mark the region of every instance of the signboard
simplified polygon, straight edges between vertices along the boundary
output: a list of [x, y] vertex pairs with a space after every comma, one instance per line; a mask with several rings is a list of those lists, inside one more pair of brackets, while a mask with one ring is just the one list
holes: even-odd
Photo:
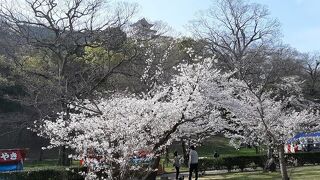
[[142, 150], [138, 150], [140, 151], [137, 151], [134, 153], [132, 159], [131, 157], [131, 161], [134, 165], [143, 164], [149, 164], [147, 165], [151, 164], [151, 163], [153, 159], [153, 158], [154, 157], [150, 156], [150, 152]]
[[26, 150], [24, 149], [0, 149], [0, 172], [9, 171], [23, 170], [23, 162], [26, 156]]
[[5, 150], [0, 150], [0, 164], [8, 164], [15, 163], [23, 161], [25, 157], [25, 153], [24, 150], [16, 149], [3, 149]]

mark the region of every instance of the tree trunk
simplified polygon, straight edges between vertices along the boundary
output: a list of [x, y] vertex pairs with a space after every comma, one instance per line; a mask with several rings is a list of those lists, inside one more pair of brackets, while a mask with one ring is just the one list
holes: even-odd
[[259, 154], [259, 147], [258, 146], [254, 146], [255, 148], [255, 153], [258, 154]]
[[268, 159], [271, 159], [273, 157], [274, 151], [273, 147], [270, 145], [268, 147], [267, 155]]
[[165, 162], [166, 167], [168, 167], [169, 163], [169, 151], [168, 146], [166, 149]]
[[284, 155], [284, 147], [283, 145], [279, 145], [278, 147], [279, 159], [280, 168], [282, 179], [283, 180], [289, 180], [288, 174], [287, 172], [287, 168]]
[[159, 170], [155, 170], [158, 169], [160, 162], [160, 158], [161, 160], [160, 156], [157, 156], [155, 159], [155, 160], [151, 168], [152, 168], [152, 171], [146, 175], [143, 179], [144, 180], [156, 180], [157, 175], [158, 171]]
[[[59, 160], [58, 165], [66, 166], [70, 166], [71, 164], [70, 158], [68, 158], [69, 152], [69, 150], [65, 147], [67, 146], [62, 146], [61, 148], [60, 146], [59, 155]], [[69, 119], [70, 115], [70, 109], [68, 108], [68, 104], [63, 102], [61, 104], [62, 112], [64, 112], [67, 114], [63, 116], [64, 121], [67, 121]], [[61, 100], [63, 98], [62, 96]]]
[[188, 165], [188, 157], [189, 159], [187, 152], [187, 151], [184, 140], [181, 140], [182, 149], [184, 161], [184, 163], [187, 167]]
[[[111, 165], [112, 163], [112, 177], [114, 180], [118, 180], [122, 179], [121, 174], [120, 164], [116, 162], [112, 162]], [[118, 159], [120, 158], [120, 154], [116, 152], [112, 154], [113, 158]], [[123, 175], [126, 176], [124, 173]], [[118, 144], [118, 142], [115, 143]]]
[[273, 147], [269, 144], [268, 146], [267, 153], [267, 161], [265, 162], [264, 171], [268, 171], [269, 167], [268, 166], [269, 164], [268, 163], [271, 159], [272, 158], [273, 158], [274, 151]]
[[59, 158], [58, 165], [66, 166], [70, 166], [71, 162], [69, 158], [68, 157], [68, 151], [66, 147], [65, 146], [61, 146], [63, 147], [60, 147], [59, 154]]
[[39, 161], [42, 161], [43, 159], [43, 150], [44, 149], [40, 148]]

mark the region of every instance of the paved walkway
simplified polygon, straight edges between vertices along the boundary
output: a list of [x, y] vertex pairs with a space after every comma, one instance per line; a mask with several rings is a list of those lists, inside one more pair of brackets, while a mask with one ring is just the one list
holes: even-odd
[[[226, 170], [209, 170], [211, 171], [206, 171], [205, 174], [201, 174], [203, 173], [199, 172], [199, 179], [207, 179], [205, 178], [201, 178], [201, 177], [209, 175], [216, 175], [228, 173], [228, 171]], [[166, 174], [163, 174], [157, 177], [157, 180], [175, 180], [175, 173], [170, 173]], [[181, 172], [180, 175], [180, 177], [184, 177], [184, 180], [187, 180], [188, 178], [189, 173], [187, 172]], [[256, 169], [256, 170], [249, 168], [248, 168], [244, 170], [245, 172], [258, 171], [262, 169]], [[240, 172], [240, 170], [233, 170], [230, 172]], [[194, 178], [194, 174], [193, 172], [193, 176]]]

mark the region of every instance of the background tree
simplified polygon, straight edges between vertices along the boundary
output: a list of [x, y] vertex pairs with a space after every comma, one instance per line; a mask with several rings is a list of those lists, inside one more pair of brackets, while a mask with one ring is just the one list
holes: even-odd
[[284, 145], [289, 138], [300, 132], [319, 130], [319, 122], [317, 119], [319, 115], [315, 108], [306, 103], [303, 97], [301, 89], [301, 82], [297, 81], [294, 77], [286, 77], [282, 79], [282, 83], [276, 84], [271, 88], [262, 85], [258, 88], [253, 88], [244, 81], [239, 84], [234, 84], [234, 88], [235, 101], [230, 104], [229, 108], [231, 112], [235, 113], [231, 119], [237, 122], [233, 124], [229, 123], [228, 125], [234, 126], [235, 131], [242, 132], [239, 134], [234, 134], [235, 142], [256, 143], [263, 143], [277, 150], [282, 178], [283, 179], [289, 179], [287, 172], [286, 163], [284, 156]]
[[156, 84], [168, 83], [173, 75], [178, 73], [172, 68], [182, 62], [182, 51], [179, 46], [180, 40], [170, 36], [168, 36], [167, 28], [164, 24], [159, 28], [158, 22], [152, 23], [143, 18], [131, 25], [127, 29], [129, 35], [127, 39], [129, 45], [136, 50], [137, 53], [135, 57], [121, 67], [116, 70], [109, 80], [111, 86], [113, 91], [128, 91], [136, 93], [147, 92]]
[[[70, 0], [66, 1], [54, 0], [36, 0], [16, 1], [15, 5], [8, 1], [3, 0], [1, 3], [0, 15], [2, 18], [2, 22], [10, 33], [19, 38], [20, 42], [28, 52], [16, 55], [19, 61], [15, 64], [16, 72], [18, 72], [20, 84], [26, 89], [27, 94], [21, 102], [29, 106], [34, 107], [40, 119], [48, 115], [56, 114], [55, 112], [63, 111], [69, 113], [69, 103], [77, 99], [88, 98], [100, 87], [115, 69], [125, 62], [131, 59], [135, 54], [134, 49], [128, 50], [123, 45], [126, 40], [126, 35], [121, 29], [123, 25], [127, 23], [129, 19], [135, 12], [135, 6], [129, 8], [128, 4], [119, 4], [116, 8], [112, 8], [103, 18], [100, 12], [105, 8], [104, 1], [98, 0]], [[102, 47], [100, 54], [96, 53], [90, 54], [96, 57], [102, 54], [100, 62], [93, 62], [94, 58], [87, 61], [86, 57], [89, 56], [88, 48], [97, 48]], [[61, 164], [68, 164], [64, 146], [62, 152]], [[24, 46], [25, 43], [30, 46]]]
[[305, 82], [305, 93], [308, 99], [309, 99], [318, 103], [320, 95], [319, 88], [319, 77], [320, 59], [319, 55], [315, 54], [304, 54], [303, 57], [302, 57], [305, 63], [304, 64], [304, 77], [306, 81]]
[[[218, 60], [217, 67], [226, 71], [234, 71], [237, 78], [243, 80], [250, 89], [263, 89], [263, 91], [271, 90], [276, 84], [281, 82], [283, 77], [293, 75], [297, 75], [301, 76], [302, 64], [298, 56], [299, 53], [293, 50], [289, 47], [278, 43], [279, 31], [279, 23], [274, 19], [270, 18], [268, 9], [262, 5], [250, 3], [242, 0], [220, 0], [211, 8], [203, 13], [201, 17], [191, 23], [191, 29], [195, 37], [205, 42], [207, 52], [216, 56]], [[260, 144], [259, 139], [256, 139], [255, 144], [250, 144], [256, 146]], [[232, 133], [234, 129], [227, 129], [223, 131]], [[240, 120], [239, 122], [232, 122], [236, 126], [241, 124]], [[265, 92], [259, 92], [262, 94]]]
[[206, 43], [207, 51], [217, 57], [221, 68], [232, 71], [237, 69], [238, 73], [238, 78], [242, 78], [246, 76], [246, 70], [250, 67], [251, 63], [255, 61], [257, 56], [260, 55], [275, 43], [278, 37], [279, 29], [279, 24], [276, 20], [269, 17], [269, 13], [267, 8], [258, 4], [250, 4], [243, 0], [218, 0], [213, 7], [203, 13], [203, 15], [196, 20], [192, 21], [191, 29], [196, 38], [204, 40]]

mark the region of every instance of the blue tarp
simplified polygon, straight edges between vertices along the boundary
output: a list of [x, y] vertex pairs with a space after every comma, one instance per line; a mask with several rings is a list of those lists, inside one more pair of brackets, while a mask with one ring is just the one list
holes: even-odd
[[0, 164], [0, 172], [9, 171], [23, 170], [23, 165], [19, 162], [20, 163], [12, 164]]
[[287, 144], [289, 144], [300, 139], [301, 138], [306, 138], [310, 137], [308, 138], [316, 137], [320, 137], [320, 132], [316, 132], [306, 133], [303, 132], [301, 133], [296, 134], [293, 138], [290, 138], [287, 142]]

